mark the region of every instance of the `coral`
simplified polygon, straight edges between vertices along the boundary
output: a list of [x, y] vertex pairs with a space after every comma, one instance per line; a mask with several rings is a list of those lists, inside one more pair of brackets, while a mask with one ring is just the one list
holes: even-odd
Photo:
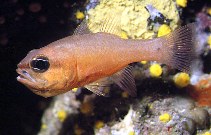
[[199, 105], [204, 106], [211, 106], [211, 75], [207, 74], [200, 76], [199, 79], [195, 85], [191, 86], [190, 86], [188, 91], [191, 96], [196, 100]]
[[[89, 22], [97, 27], [98, 26], [102, 23], [102, 19], [103, 17], [115, 14], [117, 17], [121, 18], [121, 29], [126, 33], [129, 38], [139, 38], [148, 39], [153, 37], [156, 35], [156, 31], [149, 30], [148, 25], [148, 18], [150, 17], [150, 13], [147, 11], [145, 7], [149, 4], [151, 5], [161, 12], [164, 16], [170, 20], [171, 20], [170, 25], [170, 26], [173, 30], [176, 28], [179, 21], [179, 15], [177, 11], [176, 7], [173, 1], [171, 0], [156, 1], [152, 0], [141, 0], [143, 1], [136, 0], [132, 1], [128, 0], [113, 0], [111, 1], [103, 0], [93, 9], [88, 10]], [[97, 29], [96, 31], [93, 32], [97, 32]]]
[[128, 113], [125, 117], [124, 120], [116, 124], [111, 127], [111, 134], [121, 135], [122, 134], [130, 134], [131, 132], [135, 132], [135, 135], [137, 131], [134, 131], [135, 126], [133, 121], [131, 119], [135, 118], [133, 117], [138, 115], [136, 113], [134, 110], [130, 109]]
[[39, 133], [39, 135], [54, 135], [59, 134], [60, 131], [62, 127], [62, 125], [66, 117], [69, 116], [76, 114], [78, 111], [77, 109], [79, 108], [80, 102], [76, 101], [76, 98], [74, 93], [70, 91], [71, 92], [66, 93], [62, 95], [57, 96], [52, 103], [51, 107], [46, 110], [44, 115], [43, 116], [41, 129]]
[[80, 107], [80, 112], [84, 114], [88, 115], [92, 113], [94, 108], [93, 103], [93, 102], [95, 95], [93, 96], [92, 94], [91, 96], [87, 96], [85, 97], [83, 102], [82, 103]]
[[[130, 134], [132, 131], [134, 135], [143, 134], [153, 134], [160, 135], [169, 134], [173, 135], [184, 134], [188, 135], [189, 134], [193, 134], [197, 129], [205, 129], [205, 130], [209, 128], [209, 118], [208, 111], [204, 109], [200, 108], [195, 105], [194, 101], [185, 97], [167, 97], [154, 99], [152, 94], [151, 96], [147, 97], [146, 96], [140, 101], [133, 103], [124, 119], [119, 122], [111, 123], [103, 127], [99, 130], [94, 130], [96, 135], [104, 134], [102, 135], [113, 134], [113, 135]], [[157, 118], [161, 117], [165, 118], [164, 122], [160, 122], [160, 119]], [[161, 116], [160, 112], [164, 112]], [[147, 106], [151, 106], [150, 108]]]
[[161, 115], [160, 114], [159, 119], [160, 121], [166, 123], [170, 121], [171, 119], [171, 115], [167, 114], [169, 113], [165, 113]]
[[210, 7], [207, 9], [207, 12], [210, 16], [211, 14], [211, 7]]
[[74, 127], [74, 131], [75, 135], [82, 135], [84, 132], [85, 131], [76, 124]]
[[122, 31], [121, 34], [121, 36], [120, 37], [124, 39], [128, 39], [128, 36], [126, 32]]
[[124, 91], [125, 92], [122, 92], [121, 96], [124, 98], [128, 98], [129, 96], [128, 92]]
[[82, 104], [80, 108], [80, 111], [85, 114], [88, 114], [92, 112], [93, 111], [93, 107], [91, 103], [87, 102], [86, 102]]
[[77, 92], [78, 90], [78, 88], [73, 88], [72, 90], [73, 92]]
[[156, 36], [160, 37], [168, 34], [171, 32], [171, 29], [168, 25], [164, 24], [160, 26], [158, 30], [158, 35]]
[[148, 62], [146, 61], [141, 61], [141, 64], [146, 64]]
[[205, 133], [201, 135], [211, 135], [211, 133], [209, 132], [205, 132]]
[[177, 5], [178, 5], [184, 8], [187, 6], [187, 0], [176, 0]]
[[84, 19], [85, 16], [84, 13], [78, 10], [75, 14], [76, 18], [82, 20], [80, 19]]
[[176, 76], [175, 74], [173, 78], [174, 82], [176, 85], [177, 86], [182, 88], [188, 86], [190, 82], [190, 77], [187, 73], [181, 72], [179, 73], [176, 74]]
[[162, 67], [158, 64], [152, 64], [149, 69], [150, 75], [153, 77], [159, 77], [162, 73]]
[[135, 135], [135, 132], [133, 131], [131, 131], [127, 134], [130, 135]]
[[95, 123], [95, 128], [98, 129], [102, 128], [104, 126], [104, 122], [100, 120], [97, 120]]
[[58, 119], [62, 122], [66, 119], [67, 115], [67, 112], [64, 110], [59, 110], [57, 113], [57, 115]]
[[209, 35], [207, 41], [207, 42], [211, 49], [211, 35]]

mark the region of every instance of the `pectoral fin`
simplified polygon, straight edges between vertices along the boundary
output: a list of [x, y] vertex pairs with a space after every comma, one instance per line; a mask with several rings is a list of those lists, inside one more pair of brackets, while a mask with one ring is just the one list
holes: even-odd
[[137, 91], [136, 89], [134, 77], [132, 73], [132, 66], [129, 66], [127, 67], [113, 75], [111, 78], [120, 88], [128, 92], [128, 94], [134, 97], [137, 95], [136, 91]]
[[100, 96], [104, 96], [108, 97], [109, 93], [110, 86], [112, 83], [112, 82], [109, 77], [105, 77], [107, 78], [103, 78], [94, 82], [84, 86], [86, 88], [96, 94]]

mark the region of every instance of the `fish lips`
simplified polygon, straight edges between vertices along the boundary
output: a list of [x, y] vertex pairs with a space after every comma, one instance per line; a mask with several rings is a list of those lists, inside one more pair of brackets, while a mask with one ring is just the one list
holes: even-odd
[[37, 83], [40, 83], [36, 81], [26, 70], [23, 70], [19, 68], [15, 70], [17, 71], [16, 72], [20, 75], [17, 77], [17, 81], [18, 81], [26, 86], [30, 89], [36, 94], [41, 95], [39, 94], [43, 94], [49, 91], [50, 90], [39, 90], [38, 86], [39, 84]]

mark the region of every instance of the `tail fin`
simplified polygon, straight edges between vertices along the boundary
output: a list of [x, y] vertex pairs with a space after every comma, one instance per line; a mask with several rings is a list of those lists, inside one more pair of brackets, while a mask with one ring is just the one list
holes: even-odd
[[195, 49], [197, 43], [196, 40], [196, 23], [193, 23], [186, 25], [179, 28], [170, 34], [162, 38], [165, 38], [165, 42], [167, 42], [169, 46], [168, 53], [169, 57], [165, 60], [165, 63], [175, 68], [185, 72], [190, 72], [192, 61], [196, 58], [196, 54]]

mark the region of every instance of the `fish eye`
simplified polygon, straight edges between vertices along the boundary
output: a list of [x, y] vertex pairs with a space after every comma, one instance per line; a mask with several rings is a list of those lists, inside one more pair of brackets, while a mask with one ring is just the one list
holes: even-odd
[[43, 72], [47, 71], [50, 66], [50, 64], [48, 58], [44, 56], [38, 56], [34, 58], [33, 58], [30, 63], [31, 64], [29, 64], [32, 70], [39, 73], [43, 73]]

